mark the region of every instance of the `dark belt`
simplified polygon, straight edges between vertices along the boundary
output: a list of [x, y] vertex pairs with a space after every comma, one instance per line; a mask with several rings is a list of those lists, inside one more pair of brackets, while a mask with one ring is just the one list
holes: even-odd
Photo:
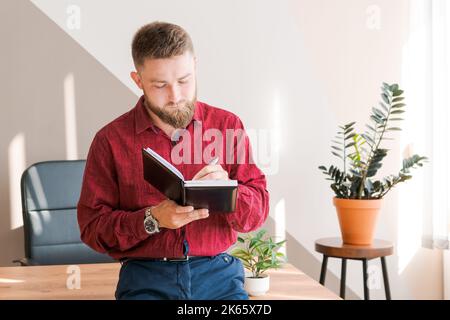
[[168, 262], [186, 262], [191, 260], [206, 259], [206, 258], [211, 259], [215, 257], [216, 256], [183, 256], [185, 257], [173, 258], [164, 257], [160, 258], [152, 258], [142, 257], [122, 258], [119, 260], [122, 264], [123, 263], [133, 260], [142, 261], [147, 261]]

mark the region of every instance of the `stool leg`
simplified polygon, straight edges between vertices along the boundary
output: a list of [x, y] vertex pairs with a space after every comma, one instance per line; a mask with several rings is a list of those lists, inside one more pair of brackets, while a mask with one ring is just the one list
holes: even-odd
[[381, 257], [382, 270], [384, 283], [385, 290], [386, 300], [391, 300], [391, 296], [389, 283], [388, 276], [387, 268], [386, 264], [385, 257]]
[[369, 294], [368, 283], [367, 265], [367, 259], [363, 259], [363, 271], [364, 289], [364, 300], [370, 300]]
[[346, 272], [347, 260], [346, 258], [342, 258], [341, 269], [341, 274], [340, 293], [340, 297], [343, 299], [345, 299], [345, 294], [346, 276]]
[[325, 281], [326, 273], [327, 269], [327, 265], [328, 257], [329, 256], [323, 255], [322, 268], [321, 266], [320, 281], [319, 279], [320, 284], [324, 285]]

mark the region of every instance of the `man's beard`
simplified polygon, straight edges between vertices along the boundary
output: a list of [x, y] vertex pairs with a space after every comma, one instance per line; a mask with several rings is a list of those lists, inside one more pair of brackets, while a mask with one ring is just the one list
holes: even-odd
[[176, 109], [174, 103], [167, 104], [163, 107], [157, 106], [151, 103], [146, 94], [145, 97], [145, 106], [156, 115], [164, 122], [177, 129], [180, 128], [185, 128], [190, 122], [194, 114], [196, 98], [196, 94], [193, 99], [189, 101], [182, 101], [176, 104]]

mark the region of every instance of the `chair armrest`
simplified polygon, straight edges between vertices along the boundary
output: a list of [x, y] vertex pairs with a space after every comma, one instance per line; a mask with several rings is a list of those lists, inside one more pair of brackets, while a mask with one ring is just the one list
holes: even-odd
[[16, 263], [20, 263], [20, 266], [30, 266], [32, 265], [28, 259], [27, 258], [23, 258], [19, 260], [14, 260], [11, 262]]

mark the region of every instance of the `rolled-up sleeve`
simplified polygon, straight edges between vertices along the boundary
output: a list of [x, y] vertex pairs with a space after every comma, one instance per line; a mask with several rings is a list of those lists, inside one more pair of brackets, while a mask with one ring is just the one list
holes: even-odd
[[[241, 140], [237, 139], [234, 142], [234, 158], [236, 163], [231, 166], [229, 177], [238, 180], [238, 184], [236, 210], [232, 213], [226, 214], [226, 219], [230, 225], [235, 231], [245, 233], [253, 231], [259, 228], [266, 221], [269, 211], [269, 194], [266, 187], [266, 179], [264, 174], [256, 165], [253, 160], [251, 144], [241, 121], [238, 118], [234, 129], [242, 132]], [[244, 154], [238, 154], [244, 150]], [[238, 161], [242, 159], [245, 161]]]
[[85, 169], [80, 197], [77, 207], [78, 222], [82, 241], [95, 250], [102, 253], [114, 251], [125, 251], [130, 249], [149, 237], [144, 228], [144, 224], [145, 208], [134, 211], [119, 210], [119, 190], [113, 156], [109, 143], [105, 136], [99, 132], [95, 137], [89, 150]]

